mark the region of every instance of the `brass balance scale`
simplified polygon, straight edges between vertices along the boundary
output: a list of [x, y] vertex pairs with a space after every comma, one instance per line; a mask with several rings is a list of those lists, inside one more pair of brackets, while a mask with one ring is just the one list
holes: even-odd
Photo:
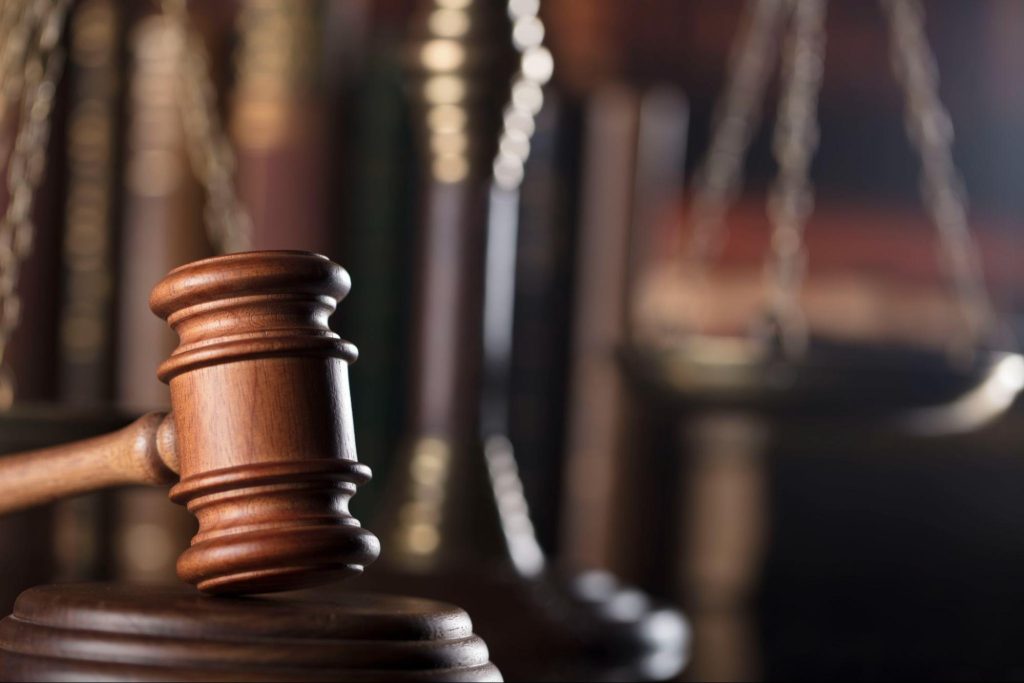
[[[849, 395], [837, 401], [836, 385], [887, 397], [873, 406], [886, 415], [911, 411], [919, 419], [921, 408], [964, 414], [963, 401], [970, 401], [971, 425], [993, 417], [1010, 402], [977, 404], [975, 396], [992, 397], [986, 386], [1008, 386], [1019, 391], [1021, 359], [1016, 353], [976, 352], [958, 366], [944, 354], [892, 356], [890, 351], [832, 349], [808, 338], [796, 301], [803, 270], [802, 228], [809, 208], [808, 172], [816, 133], [812, 116], [820, 79], [824, 2], [754, 0], [752, 29], [735, 65], [726, 100], [733, 111], [724, 115], [699, 184], [693, 256], [684, 262], [696, 273], [709, 258], [728, 198], [735, 192], [741, 148], [747, 144], [763, 68], [770, 34], [791, 8], [793, 28], [780, 118], [788, 122], [776, 131], [781, 174], [773, 191], [774, 259], [767, 330], [746, 339], [717, 339], [691, 334], [627, 351], [628, 365], [639, 380], [687, 405], [727, 406], [771, 417], [778, 409], [804, 410], [809, 404], [847, 411]], [[69, 0], [7, 2], [0, 10], [0, 29], [5, 47], [0, 64], [0, 90], [7, 102], [21, 101], [21, 114], [8, 177], [12, 198], [0, 228], [0, 304], [0, 354], [18, 322], [16, 276], [32, 244], [31, 197], [40, 180], [56, 83], [62, 66], [59, 38]], [[910, 131], [924, 158], [932, 216], [938, 223], [964, 313], [969, 344], [979, 348], [995, 326], [957, 194], [948, 141], [928, 120], [943, 115], [928, 74], [918, 10], [913, 2], [885, 2], [898, 45], [907, 45], [899, 64], [911, 106]], [[207, 222], [212, 242], [226, 252], [247, 248], [249, 224], [232, 186], [233, 155], [220, 126], [202, 44], [188, 27], [184, 1], [164, 0], [163, 7], [189, 37], [183, 63], [183, 113], [193, 169], [208, 191]], [[523, 577], [537, 576], [544, 563], [531, 536], [524, 507], [507, 494], [515, 489], [514, 457], [502, 438], [500, 421], [488, 424], [483, 432], [489, 484], [506, 492], [494, 498], [516, 571]], [[509, 217], [499, 208], [510, 205], [525, 156], [516, 156], [531, 105], [528, 92], [536, 92], [550, 74], [532, 51], [533, 67], [522, 71], [527, 83], [519, 89], [526, 112], [507, 111], [506, 122], [512, 129], [496, 163], [491, 218]], [[483, 313], [491, 331], [504, 329], [499, 312], [508, 308], [493, 302]], [[490, 347], [484, 348], [493, 367], [503, 365], [503, 348], [496, 334]], [[946, 390], [921, 392], [920, 377], [934, 378], [938, 369]], [[489, 279], [486, 296], [499, 297], [508, 289]], [[504, 233], [493, 222], [489, 237], [497, 244]], [[488, 273], [502, 272], [502, 265], [491, 261]], [[523, 13], [523, 3], [512, 2], [514, 12]], [[10, 376], [3, 386], [13, 400]], [[500, 252], [493, 248], [488, 258], [499, 259]], [[918, 424], [936, 424], [934, 417]]]
[[[922, 163], [921, 193], [928, 213], [938, 232], [940, 253], [959, 313], [959, 328], [946, 349], [864, 342], [816, 334], [804, 313], [800, 293], [809, 260], [803, 234], [815, 200], [810, 170], [818, 139], [817, 103], [824, 71], [826, 0], [750, 0], [746, 5], [744, 28], [735, 41], [724, 91], [718, 102], [709, 147], [697, 171], [688, 213], [689, 243], [675, 258], [676, 280], [687, 284], [694, 308], [658, 318], [653, 312], [622, 353], [623, 366], [639, 395], [676, 417], [686, 445], [683, 538], [674, 582], [692, 610], [698, 636], [691, 674], [709, 680], [758, 676], [751, 609], [763, 569], [770, 516], [769, 453], [782, 442], [809, 451], [840, 443], [930, 443], [932, 438], [971, 433], [993, 422], [1009, 410], [1024, 387], [1024, 361], [1011, 334], [1000, 324], [984, 282], [979, 254], [969, 229], [965, 193], [951, 153], [953, 125], [938, 96], [938, 71], [924, 29], [924, 4], [913, 0], [880, 0], [890, 39], [892, 66], [905, 98], [905, 127]], [[765, 267], [761, 311], [751, 323], [748, 335], [705, 332], [702, 313], [718, 301], [706, 277], [725, 239], [728, 211], [741, 189], [743, 161], [760, 119], [760, 111], [777, 52], [781, 52], [780, 96], [771, 145], [778, 171], [766, 197], [771, 240]], [[719, 634], [702, 641], [701, 631]]]
[[628, 349], [629, 364], [636, 376], [685, 403], [748, 410], [767, 415], [798, 412], [896, 419], [923, 432], [968, 431], [994, 419], [1007, 409], [1024, 384], [1024, 359], [1016, 352], [1014, 340], [999, 324], [982, 275], [979, 255], [970, 233], [962, 183], [951, 154], [952, 124], [938, 97], [936, 65], [923, 28], [923, 5], [914, 1], [882, 0], [890, 34], [893, 68], [906, 98], [906, 129], [922, 161], [921, 191], [929, 215], [937, 228], [942, 258], [960, 311], [961, 329], [945, 351], [852, 343], [811, 335], [799, 299], [809, 256], [803, 242], [805, 225], [815, 203], [809, 174], [819, 133], [816, 112], [824, 65], [826, 1], [755, 0], [748, 4], [748, 29], [737, 42], [708, 151], [696, 174], [694, 195], [688, 219], [692, 235], [687, 249], [678, 259], [680, 272], [706, 307], [715, 305], [714, 292], [707, 290], [706, 275], [725, 236], [727, 211], [741, 188], [743, 160], [756, 126], [781, 27], [792, 17], [783, 58], [782, 83], [772, 147], [779, 170], [766, 199], [772, 231], [771, 252], [765, 265], [764, 308], [747, 336], [723, 336], [700, 332], [700, 310], [689, 315], [685, 328], [676, 318]]

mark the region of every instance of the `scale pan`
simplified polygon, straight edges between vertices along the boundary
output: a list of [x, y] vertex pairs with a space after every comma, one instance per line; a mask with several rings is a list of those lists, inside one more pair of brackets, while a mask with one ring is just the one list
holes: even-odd
[[739, 410], [777, 418], [798, 417], [855, 418], [898, 421], [923, 434], [957, 433], [974, 429], [1006, 412], [1024, 387], [1024, 357], [1014, 352], [979, 351], [971, 362], [958, 365], [941, 352], [909, 347], [857, 345], [815, 337], [802, 358], [792, 361], [781, 358], [765, 345], [749, 339], [693, 336], [683, 345], [661, 348], [629, 348], [622, 353], [628, 376], [641, 390], [689, 410]]

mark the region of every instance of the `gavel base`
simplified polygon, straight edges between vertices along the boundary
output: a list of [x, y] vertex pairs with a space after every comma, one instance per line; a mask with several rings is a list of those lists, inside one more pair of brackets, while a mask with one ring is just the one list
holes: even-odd
[[212, 598], [185, 586], [149, 587], [112, 584], [76, 584], [35, 587], [21, 594], [12, 615], [0, 621], [0, 681], [80, 680], [129, 681], [501, 681], [499, 671], [490, 663], [487, 647], [473, 632], [469, 617], [459, 608], [430, 600], [371, 594], [345, 594], [326, 597], [293, 594], [261, 598]]

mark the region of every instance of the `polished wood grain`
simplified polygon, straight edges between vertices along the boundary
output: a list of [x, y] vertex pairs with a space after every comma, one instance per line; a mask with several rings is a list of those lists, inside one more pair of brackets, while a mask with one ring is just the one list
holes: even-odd
[[[15, 456], [6, 471], [0, 471], [0, 494], [20, 487], [12, 506], [126, 481], [170, 482], [179, 473], [170, 498], [187, 506], [199, 521], [199, 531], [177, 564], [180, 576], [206, 593], [232, 594], [286, 591], [358, 573], [379, 554], [379, 542], [348, 513], [349, 499], [371, 474], [356, 458], [347, 372], [357, 350], [328, 329], [327, 320], [350, 286], [345, 271], [322, 256], [301, 252], [255, 252], [205, 260], [175, 269], [155, 288], [150, 306], [178, 332], [180, 344], [158, 373], [170, 386], [173, 414], [149, 414], [122, 431], [85, 442]], [[367, 594], [296, 593], [268, 598], [209, 597], [187, 586], [157, 587], [86, 584], [32, 588], [20, 595], [12, 615], [0, 622], [0, 680], [223, 681], [501, 681], [484, 644], [461, 609], [425, 600]]]
[[200, 529], [178, 563], [179, 576], [202, 590], [219, 593], [255, 593], [294, 589], [358, 573], [380, 553], [378, 539], [349, 514], [348, 503], [357, 486], [370, 480], [370, 469], [357, 461], [348, 385], [348, 364], [356, 359], [356, 348], [329, 330], [327, 320], [351, 286], [346, 271], [326, 258], [311, 253], [278, 251], [237, 254], [197, 262], [176, 269], [155, 288], [150, 305], [180, 336], [179, 346], [159, 370], [160, 379], [169, 383], [176, 428], [181, 481], [171, 490], [171, 499], [186, 505], [198, 518]]
[[[103, 504], [92, 505], [90, 501], [75, 501], [72, 507], [58, 511], [48, 506], [38, 506], [0, 517], [0, 614], [9, 614], [18, 595], [28, 587], [41, 584], [58, 575], [69, 578], [103, 578], [109, 570], [106, 560], [110, 557], [108, 539], [105, 533], [106, 510]], [[75, 407], [58, 408], [50, 404], [22, 404], [0, 415], [0, 464], [9, 454], [92, 437], [122, 428], [131, 422], [131, 418], [110, 410]]]
[[239, 599], [206, 597], [188, 587], [149, 587], [101, 584], [36, 587], [20, 595], [13, 614], [0, 623], [0, 680], [220, 681], [501, 681], [499, 671], [490, 663], [486, 644], [473, 634], [471, 620], [461, 609], [428, 600], [378, 595], [350, 595], [312, 600], [299, 596]]
[[181, 476], [170, 498], [186, 506], [199, 520], [199, 531], [178, 563], [179, 577], [211, 593], [257, 593], [296, 589], [359, 573], [379, 555], [379, 541], [350, 515], [347, 505], [357, 486], [370, 480], [370, 470], [357, 461], [348, 385], [348, 364], [357, 358], [356, 348], [329, 330], [327, 320], [350, 287], [348, 273], [325, 257], [305, 252], [279, 251], [236, 254], [199, 261], [174, 270], [154, 290], [150, 306], [177, 331], [181, 343], [157, 373], [170, 386], [173, 415], [149, 414], [121, 432], [74, 444], [7, 458], [0, 465], [0, 512], [98, 488], [125, 483], [170, 483], [176, 470]]
[[162, 413], [150, 413], [118, 431], [74, 443], [26, 452], [0, 459], [0, 514], [53, 501], [57, 499], [106, 487], [127, 484], [169, 484], [174, 481], [177, 467], [170, 420]]

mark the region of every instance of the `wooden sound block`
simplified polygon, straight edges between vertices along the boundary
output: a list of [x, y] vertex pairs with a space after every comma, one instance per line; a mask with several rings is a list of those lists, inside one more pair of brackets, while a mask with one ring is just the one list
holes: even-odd
[[150, 587], [109, 584], [50, 585], [29, 589], [18, 598], [13, 614], [0, 622], [0, 681], [76, 680], [147, 681], [501, 681], [501, 675], [489, 661], [487, 645], [473, 633], [469, 616], [459, 608], [430, 600], [371, 594], [351, 594], [309, 599], [294, 595], [265, 598], [213, 598], [184, 586]]

